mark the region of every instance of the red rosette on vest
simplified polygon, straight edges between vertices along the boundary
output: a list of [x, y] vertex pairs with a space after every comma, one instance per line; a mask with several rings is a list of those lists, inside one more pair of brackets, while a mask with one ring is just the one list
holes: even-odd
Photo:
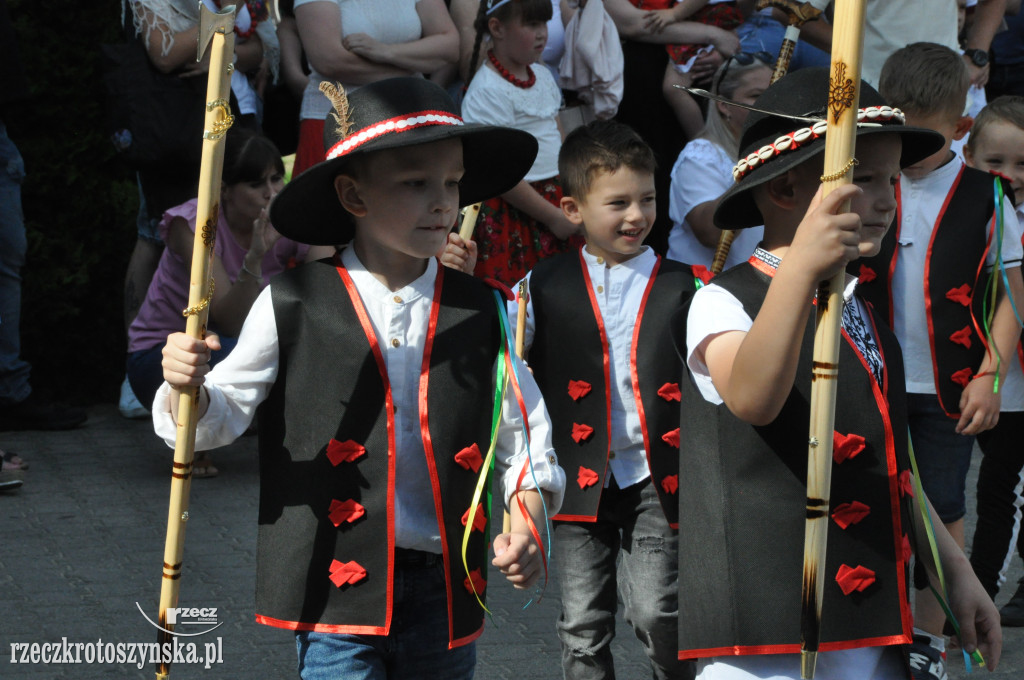
[[568, 386], [568, 395], [575, 401], [577, 401], [588, 394], [593, 389], [589, 382], [581, 380], [570, 380]]
[[856, 434], [851, 434], [843, 435], [834, 431], [833, 436], [833, 457], [835, 463], [840, 464], [847, 460], [855, 457], [864, 450], [866, 443], [864, 437]]
[[364, 506], [352, 499], [344, 501], [332, 500], [329, 510], [329, 518], [333, 524], [337, 527], [344, 523], [353, 523], [365, 515], [366, 510]]
[[585, 467], [581, 466], [578, 471], [577, 480], [580, 489], [585, 489], [596, 484], [599, 478], [595, 471]]
[[367, 575], [366, 570], [354, 560], [346, 563], [335, 559], [330, 566], [330, 580], [339, 588], [345, 585], [353, 585], [365, 579]]
[[658, 396], [669, 402], [673, 401], [677, 402], [681, 402], [681, 391], [678, 383], [666, 383], [657, 390]]
[[455, 462], [466, 470], [472, 470], [472, 472], [477, 473], [482, 465], [483, 459], [477, 443], [473, 443], [472, 445], [463, 449], [457, 453], [454, 457]]
[[360, 444], [352, 440], [348, 440], [341, 442], [335, 439], [331, 439], [327, 447], [326, 454], [332, 465], [336, 466], [343, 462], [352, 462], [366, 455], [366, 449]]
[[852, 501], [838, 506], [834, 509], [831, 516], [838, 526], [844, 530], [850, 526], [860, 522], [870, 514], [870, 507], [858, 501]]
[[875, 582], [875, 572], [861, 565], [852, 568], [844, 564], [839, 567], [836, 580], [845, 596], [851, 595], [854, 592], [862, 592]]

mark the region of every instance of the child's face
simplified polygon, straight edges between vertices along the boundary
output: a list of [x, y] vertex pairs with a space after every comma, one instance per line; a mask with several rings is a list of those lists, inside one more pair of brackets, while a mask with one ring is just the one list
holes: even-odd
[[871, 257], [879, 252], [882, 239], [893, 221], [897, 208], [894, 190], [900, 174], [900, 158], [902, 151], [902, 142], [897, 134], [866, 135], [856, 141], [856, 154], [859, 164], [855, 167], [853, 181], [864, 192], [852, 200], [850, 210], [860, 215], [862, 224], [860, 250], [861, 257]]
[[601, 172], [592, 182], [590, 188], [582, 199], [562, 198], [563, 211], [571, 222], [582, 225], [589, 253], [605, 259], [609, 266], [625, 262], [640, 252], [646, 237], [654, 223], [656, 210], [654, 179], [652, 173], [623, 166], [612, 172]]
[[449, 230], [454, 225], [459, 204], [459, 183], [464, 171], [461, 139], [450, 139], [420, 145], [376, 152], [367, 157], [356, 177], [341, 175], [334, 182], [343, 204], [356, 218], [356, 239], [363, 250], [395, 264], [405, 258], [424, 260], [433, 256], [443, 247]]
[[998, 120], [985, 125], [980, 134], [974, 133], [969, 144], [964, 150], [966, 160], [969, 166], [986, 171], [997, 172], [1009, 178], [1014, 192], [1017, 207], [1024, 204], [1024, 130], [1006, 121]]
[[925, 115], [906, 113], [906, 124], [936, 131], [943, 135], [945, 142], [942, 148], [930, 156], [914, 164], [903, 169], [903, 173], [912, 179], [922, 178], [946, 163], [952, 158], [951, 145], [953, 141], [962, 139], [970, 127], [969, 118], [951, 115], [946, 112], [938, 112]]
[[537, 62], [545, 47], [548, 37], [547, 23], [543, 21], [523, 22], [519, 17], [505, 22], [497, 22], [492, 31], [499, 57], [519, 65], [528, 65]]

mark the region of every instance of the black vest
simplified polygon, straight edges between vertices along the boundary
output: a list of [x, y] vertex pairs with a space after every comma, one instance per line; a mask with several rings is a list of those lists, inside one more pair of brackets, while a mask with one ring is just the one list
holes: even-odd
[[[392, 622], [394, 543], [395, 418], [384, 365], [369, 322], [361, 323], [362, 304], [343, 267], [327, 259], [285, 272], [273, 280], [272, 297], [279, 338], [280, 372], [259, 413], [260, 491], [256, 606], [258, 622], [294, 630], [387, 635]], [[440, 527], [448, 583], [449, 633], [452, 646], [468, 643], [482, 632], [483, 612], [470, 591], [461, 559], [462, 517], [468, 509], [478, 475], [471, 467], [472, 456], [455, 456], [475, 445], [481, 454], [487, 453], [493, 398], [493, 368], [500, 337], [497, 301], [485, 283], [441, 267], [436, 280], [430, 331], [424, 349], [425, 385], [420, 382], [420, 424]], [[487, 528], [473, 532], [468, 549], [469, 568], [483, 597], [486, 575]]]
[[[553, 423], [553, 445], [568, 479], [560, 513], [553, 519], [568, 521], [596, 521], [610, 451], [611, 393], [608, 343], [581, 250], [545, 259], [532, 270], [530, 291], [534, 313], [535, 333], [529, 359]], [[632, 378], [651, 476], [670, 526], [677, 525], [678, 449], [680, 426], [677, 407], [682, 369], [674, 351], [669, 328], [670, 316], [688, 300], [696, 287], [690, 266], [659, 257], [637, 316], [632, 346]]]
[[[690, 546], [679, 551], [680, 659], [739, 654], [796, 653], [800, 647], [801, 588], [805, 527], [808, 432], [814, 309], [808, 300], [808, 320], [794, 386], [779, 416], [768, 426], [752, 426], [735, 417], [726, 406], [706, 403], [691, 379], [684, 382], [681, 410], [687, 430], [680, 450], [680, 546]], [[910, 642], [912, 625], [907, 586], [909, 494], [904, 487], [909, 481], [903, 368], [895, 336], [875, 319], [874, 327], [886, 367], [880, 387], [844, 332], [841, 342], [835, 427], [837, 439], [832, 475], [820, 651]], [[751, 319], [757, 316], [770, 282], [769, 277], [745, 262], [715, 277], [714, 282], [736, 296]], [[857, 585], [857, 574], [873, 577], [860, 582], [865, 587], [845, 595], [841, 586]], [[863, 437], [862, 448], [854, 436]]]
[[[970, 316], [982, 323], [984, 292], [990, 277], [985, 271], [985, 254], [988, 231], [995, 209], [992, 175], [966, 166], [955, 182], [947, 203], [940, 212], [928, 246], [929, 255], [923, 272], [929, 340], [937, 396], [944, 411], [952, 418], [960, 418], [959, 405], [962, 392], [981, 363], [986, 350]], [[875, 257], [852, 262], [848, 270], [860, 279], [859, 294], [873, 304], [890, 326], [893, 322], [892, 278], [899, 255], [898, 243], [901, 221], [899, 212], [894, 226], [883, 239], [881, 251]]]

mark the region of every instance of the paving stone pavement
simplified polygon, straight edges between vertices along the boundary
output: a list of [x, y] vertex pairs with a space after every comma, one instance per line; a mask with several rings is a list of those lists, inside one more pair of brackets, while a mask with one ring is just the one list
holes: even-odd
[[[155, 632], [138, 608], [156, 620], [169, 492], [171, 452], [152, 433], [149, 422], [123, 420], [113, 404], [93, 406], [87, 426], [68, 432], [0, 432], [0, 447], [21, 453], [31, 464], [19, 491], [0, 493], [0, 677], [4, 679], [154, 678], [152, 664], [141, 669], [130, 663], [53, 665], [12, 663], [12, 643], [156, 642]], [[199, 654], [205, 654], [204, 644], [220, 639], [222, 662], [207, 669], [198, 664], [178, 663], [171, 667], [171, 678], [296, 678], [294, 638], [287, 632], [253, 623], [258, 472], [254, 437], [247, 437], [213, 454], [222, 475], [215, 479], [193, 480], [179, 605], [191, 607], [217, 607], [218, 630], [197, 637]], [[558, 643], [554, 628], [559, 608], [558, 579], [553, 579], [542, 600], [522, 609], [527, 597], [492, 575], [489, 602], [494, 618], [478, 642], [478, 680], [554, 680], [561, 678]], [[651, 677], [642, 650], [620, 617], [613, 647], [619, 678], [635, 679]], [[1001, 680], [1024, 678], [1024, 629], [1007, 629], [1003, 660], [997, 672], [983, 676]], [[1023, 570], [1017, 563], [998, 602], [1007, 600]], [[965, 678], [962, 664], [951, 663], [950, 678]]]

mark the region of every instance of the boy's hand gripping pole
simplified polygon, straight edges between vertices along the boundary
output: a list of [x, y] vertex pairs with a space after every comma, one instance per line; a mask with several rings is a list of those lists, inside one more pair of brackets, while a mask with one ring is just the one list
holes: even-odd
[[[204, 339], [210, 302], [214, 287], [210, 275], [219, 210], [225, 134], [233, 122], [229, 103], [231, 74], [233, 69], [235, 6], [226, 6], [216, 13], [201, 4], [197, 61], [202, 59], [208, 45], [211, 49], [198, 197], [197, 214], [188, 307], [183, 313], [187, 318], [186, 333], [196, 339]], [[158, 620], [160, 629], [158, 643], [171, 644], [174, 625], [167, 622], [167, 609], [177, 606], [180, 581], [198, 413], [199, 388], [180, 390], [176, 438], [165, 544]], [[167, 680], [171, 663], [162, 662], [157, 664], [156, 679]]]
[[[806, 680], [813, 678], [820, 637], [825, 571], [839, 350], [845, 271], [841, 268], [827, 281], [820, 283], [818, 288], [812, 370], [806, 520], [801, 611], [801, 676]], [[865, 0], [836, 0], [828, 107], [823, 182], [823, 196], [843, 185], [851, 183], [856, 136], [856, 124], [859, 102], [865, 8]], [[842, 213], [849, 210], [848, 202], [841, 207]]]
[[[788, 23], [771, 78], [770, 83], [774, 83], [785, 75], [788, 71], [803, 24], [819, 17], [832, 0], [812, 0], [804, 2], [793, 0], [758, 0], [757, 9], [775, 8], [780, 10], [786, 14]], [[722, 230], [711, 266], [711, 273], [717, 275], [723, 270], [736, 234], [735, 230]]]

